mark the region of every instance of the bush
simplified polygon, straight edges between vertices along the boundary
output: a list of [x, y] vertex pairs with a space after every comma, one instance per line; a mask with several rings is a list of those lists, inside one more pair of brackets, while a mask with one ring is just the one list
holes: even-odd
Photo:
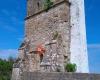
[[69, 63], [65, 65], [65, 70], [68, 72], [76, 72], [77, 67], [76, 64]]
[[11, 76], [12, 68], [14, 62], [12, 61], [14, 60], [4, 60], [0, 59], [0, 80], [10, 80]]

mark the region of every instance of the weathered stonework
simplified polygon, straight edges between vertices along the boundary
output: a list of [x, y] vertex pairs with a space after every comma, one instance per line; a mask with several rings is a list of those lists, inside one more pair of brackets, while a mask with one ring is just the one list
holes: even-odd
[[[47, 63], [51, 66], [52, 63], [52, 69], [54, 72], [56, 68], [55, 66], [57, 65], [62, 67], [62, 69], [60, 70], [64, 71], [64, 57], [68, 56], [69, 58], [70, 52], [70, 31], [69, 14], [69, 5], [64, 2], [59, 5], [58, 5], [51, 9], [47, 12], [45, 11], [38, 15], [36, 15], [27, 20], [26, 20], [25, 24], [26, 22], [26, 35], [28, 39], [29, 39], [31, 44], [30, 45], [31, 50], [35, 51], [36, 47], [41, 44], [45, 47], [46, 51], [44, 55], [45, 57], [43, 58], [43, 62]], [[58, 34], [59, 38], [58, 36], [57, 39], [53, 39], [53, 37], [56, 35], [54, 34]], [[52, 60], [54, 62], [51, 62]], [[51, 58], [51, 61], [50, 60]]]
[[22, 75], [24, 76], [23, 79], [24, 80], [100, 80], [100, 74], [95, 74], [81, 73], [68, 73], [64, 72], [66, 73], [58, 72], [60, 73], [56, 72], [47, 73], [49, 72], [45, 73], [45, 72], [40, 73], [42, 72], [37, 72], [29, 73], [31, 72], [26, 72]]
[[[27, 17], [32, 16], [43, 11], [44, 11], [45, 7], [44, 5], [45, 5], [46, 0], [27, 0]], [[53, 5], [66, 1], [68, 2], [68, 0], [51, 0], [52, 3], [53, 1]]]
[[[82, 72], [80, 73], [87, 72], [88, 72], [88, 61], [86, 43], [85, 25], [84, 12], [84, 5], [83, 7], [84, 1], [82, 0], [51, 0], [53, 3], [48, 10], [44, 8], [44, 6], [45, 0], [27, 0], [27, 16], [25, 19], [25, 39], [23, 43], [21, 45], [19, 49], [19, 57], [14, 66], [13, 72], [14, 76], [16, 75], [16, 78], [13, 77], [12, 80], [22, 80], [23, 76], [23, 73], [27, 71], [28, 72], [57, 72], [58, 70], [61, 72], [65, 72], [64, 64], [69, 63], [69, 62], [74, 63], [77, 65], [77, 72]], [[20, 74], [17, 75], [17, 72], [18, 73]]]

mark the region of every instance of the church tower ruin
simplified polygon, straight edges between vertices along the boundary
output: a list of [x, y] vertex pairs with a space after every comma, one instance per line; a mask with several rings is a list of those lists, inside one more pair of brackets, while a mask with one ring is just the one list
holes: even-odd
[[34, 72], [38, 71], [45, 72], [55, 72], [59, 69], [60, 71], [65, 72], [64, 65], [67, 63], [75, 63], [77, 66], [77, 72], [82, 72], [80, 73], [88, 72], [88, 62], [87, 49], [86, 38], [85, 21], [84, 4], [84, 0], [27, 0], [27, 15], [25, 19], [25, 39], [23, 43], [21, 45], [19, 49], [19, 57], [17, 63], [14, 64], [15, 69], [14, 67], [13, 71], [16, 70], [21, 73], [19, 75], [23, 72], [25, 71]]

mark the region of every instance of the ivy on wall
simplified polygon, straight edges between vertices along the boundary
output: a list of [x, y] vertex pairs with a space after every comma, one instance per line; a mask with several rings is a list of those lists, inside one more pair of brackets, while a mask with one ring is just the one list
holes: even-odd
[[50, 0], [45, 0], [44, 3], [44, 9], [47, 11], [50, 9], [53, 4], [54, 3]]

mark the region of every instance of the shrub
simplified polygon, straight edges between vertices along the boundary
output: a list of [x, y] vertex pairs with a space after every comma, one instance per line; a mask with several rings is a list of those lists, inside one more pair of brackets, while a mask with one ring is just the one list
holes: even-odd
[[0, 59], [0, 80], [10, 80], [11, 76], [12, 68], [14, 61], [12, 59], [8, 60], [4, 60]]
[[65, 70], [68, 72], [76, 72], [77, 67], [76, 64], [69, 63], [65, 65]]

